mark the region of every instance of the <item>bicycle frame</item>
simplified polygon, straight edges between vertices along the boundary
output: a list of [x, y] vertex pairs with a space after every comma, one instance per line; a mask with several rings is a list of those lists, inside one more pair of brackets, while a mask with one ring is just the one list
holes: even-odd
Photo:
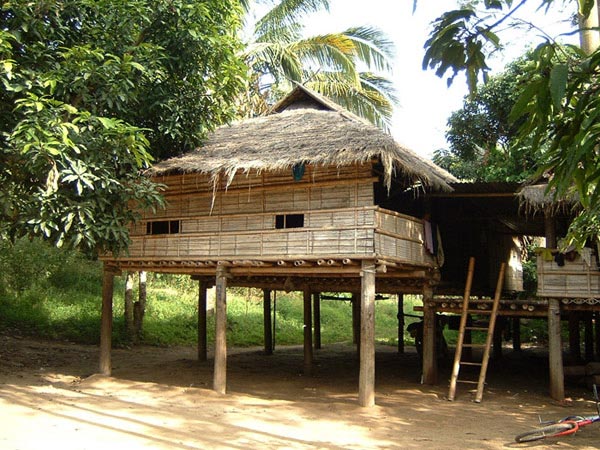
[[516, 442], [528, 442], [551, 437], [558, 437], [573, 434], [583, 427], [596, 422], [600, 422], [600, 401], [598, 394], [597, 386], [593, 384], [594, 399], [595, 397], [597, 414], [589, 416], [568, 416], [557, 421], [543, 422], [540, 420], [541, 427], [535, 430], [523, 433], [515, 437]]

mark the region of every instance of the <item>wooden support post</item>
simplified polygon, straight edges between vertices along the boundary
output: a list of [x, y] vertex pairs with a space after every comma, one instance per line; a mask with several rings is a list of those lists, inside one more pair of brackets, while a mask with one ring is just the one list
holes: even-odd
[[207, 287], [206, 283], [199, 279], [198, 284], [198, 319], [197, 323], [198, 351], [198, 361], [207, 361]]
[[369, 407], [374, 406], [375, 402], [375, 293], [376, 269], [374, 261], [369, 261], [363, 260], [361, 274], [360, 325], [360, 359], [359, 382], [359, 404], [364, 407]]
[[505, 326], [505, 317], [497, 317], [496, 323], [494, 328], [493, 337], [493, 352], [492, 356], [493, 360], [500, 360], [502, 357], [502, 339]]
[[568, 316], [569, 338], [569, 353], [571, 358], [574, 363], [581, 361], [581, 347], [580, 324], [580, 320], [579, 313], [574, 311], [570, 311]]
[[320, 293], [316, 292], [318, 293], [313, 293], [313, 307], [314, 329], [314, 349], [321, 349], [321, 311], [320, 306], [321, 304]]
[[595, 330], [594, 329], [595, 336], [596, 358], [598, 360], [600, 360], [600, 312], [596, 311], [594, 314], [594, 318]]
[[357, 345], [357, 348], [359, 352], [360, 334], [360, 294], [353, 292], [351, 301], [352, 305], [352, 315], [353, 337], [353, 344]]
[[584, 333], [584, 343], [585, 361], [589, 362], [593, 361], [594, 357], [594, 346], [593, 323], [593, 312], [587, 312], [587, 310], [584, 314], [584, 326], [585, 324]]
[[271, 303], [271, 290], [267, 289], [263, 289], [263, 314], [264, 336], [264, 350], [266, 355], [271, 355], [273, 352], [273, 338], [272, 329], [271, 310], [272, 312]]
[[561, 329], [561, 317], [559, 300], [551, 297], [548, 301], [548, 327], [549, 349], [549, 362], [550, 396], [554, 399], [560, 401], [564, 400], [564, 374], [562, 354]]
[[226, 394], [227, 344], [226, 346], [227, 310], [226, 306], [227, 298], [226, 294], [228, 273], [227, 268], [223, 266], [218, 266], [216, 272], [216, 288], [215, 311], [215, 353], [213, 383], [213, 388], [218, 394]]
[[113, 310], [114, 276], [114, 272], [105, 267], [103, 273], [102, 298], [101, 323], [100, 342], [100, 355], [99, 370], [102, 375], [110, 376], [112, 371], [111, 362], [111, 354]]
[[521, 336], [520, 319], [519, 317], [515, 317], [513, 318], [512, 319], [512, 336], [513, 350], [516, 351], [521, 351]]
[[312, 374], [313, 364], [312, 335], [312, 317], [311, 298], [311, 294], [309, 290], [305, 289], [303, 292], [304, 311], [304, 374], [308, 376]]
[[125, 283], [124, 306], [124, 310], [125, 326], [128, 339], [133, 339], [134, 333], [134, 311], [133, 292], [134, 272], [128, 270], [125, 275]]
[[423, 342], [422, 383], [431, 385], [437, 383], [437, 366], [436, 343], [436, 317], [435, 312], [431, 304], [433, 297], [433, 290], [427, 283], [423, 288]]
[[401, 293], [397, 294], [398, 304], [397, 308], [398, 330], [398, 354], [404, 354], [404, 329], [405, 325], [404, 306], [404, 295]]

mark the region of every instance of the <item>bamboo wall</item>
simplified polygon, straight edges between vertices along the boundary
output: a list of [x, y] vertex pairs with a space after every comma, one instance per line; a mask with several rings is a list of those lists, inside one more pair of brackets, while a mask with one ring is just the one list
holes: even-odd
[[596, 261], [595, 254], [591, 256], [589, 265], [579, 254], [573, 261], [565, 260], [563, 266], [559, 266], [557, 262], [553, 260], [548, 261], [540, 254], [537, 259], [538, 283], [537, 295], [543, 297], [566, 298], [600, 298], [600, 272]]
[[[374, 207], [373, 184], [378, 179], [372, 176], [371, 163], [347, 167], [307, 167], [301, 181], [294, 181], [290, 170], [237, 175], [229, 185], [223, 180], [219, 180], [214, 188], [208, 176], [199, 174], [173, 175], [154, 179], [166, 186], [167, 208], [154, 213], [146, 213], [143, 218], [132, 230], [128, 260], [163, 260], [184, 261], [188, 260], [251, 259], [277, 260], [290, 258], [380, 257], [417, 266], [429, 266], [433, 264], [423, 245], [423, 228], [421, 222], [411, 217]], [[147, 223], [166, 220], [177, 222], [178, 230], [172, 234], [148, 234]], [[290, 214], [302, 215], [303, 227], [277, 229], [277, 216]]]

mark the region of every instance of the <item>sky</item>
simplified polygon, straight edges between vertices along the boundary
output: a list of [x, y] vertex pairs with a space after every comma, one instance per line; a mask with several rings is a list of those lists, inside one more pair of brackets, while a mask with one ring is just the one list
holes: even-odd
[[[445, 80], [437, 77], [432, 70], [422, 71], [423, 46], [428, 37], [431, 22], [445, 11], [456, 8], [456, 0], [418, 0], [416, 10], [413, 14], [413, 0], [330, 0], [330, 11], [311, 15], [306, 24], [306, 35], [341, 31], [352, 26], [374, 26], [384, 31], [396, 45], [396, 57], [394, 61], [393, 79], [399, 100], [393, 119], [392, 134], [397, 141], [429, 159], [435, 150], [447, 146], [445, 139], [446, 122], [452, 112], [461, 108], [467, 89], [464, 77], [457, 77], [452, 86], [448, 87]], [[501, 71], [505, 64], [520, 55], [534, 42], [539, 42], [539, 32], [513, 31], [505, 35], [506, 49], [502, 55], [489, 61], [493, 72]], [[546, 15], [531, 8], [520, 13], [520, 17], [533, 21], [542, 28], [554, 35], [569, 28], [562, 19], [571, 14], [569, 10]], [[531, 0], [536, 6], [540, 1]]]

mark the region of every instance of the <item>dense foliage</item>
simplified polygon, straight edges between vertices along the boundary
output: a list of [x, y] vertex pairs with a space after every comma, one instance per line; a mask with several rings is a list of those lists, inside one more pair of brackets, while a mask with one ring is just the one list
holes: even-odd
[[[534, 62], [524, 75], [518, 98], [509, 118], [519, 126], [515, 144], [533, 145], [537, 149], [545, 148], [546, 154], [538, 175], [548, 175], [550, 188], [555, 188], [556, 195], [561, 196], [576, 192], [583, 207], [580, 214], [571, 227], [568, 243], [583, 245], [586, 239], [597, 236], [600, 232], [600, 154], [597, 148], [600, 137], [600, 50], [592, 48], [579, 49], [573, 45], [568, 52], [548, 35], [531, 54]], [[512, 16], [529, 0], [486, 0], [471, 2], [457, 10], [447, 12], [435, 21], [426, 48], [423, 67], [435, 69], [440, 77], [450, 72], [449, 83], [459, 71], [466, 74], [472, 92], [476, 91], [478, 77], [487, 71], [486, 56], [500, 45], [499, 29], [510, 27]], [[589, 17], [596, 0], [578, 0], [579, 26], [574, 32], [585, 30]], [[555, 6], [556, 0], [538, 0], [541, 10]], [[588, 30], [594, 34], [598, 30]]]
[[245, 68], [236, 55], [240, 48], [237, 32], [240, 25], [241, 9], [237, 0], [214, 0], [199, 2], [188, 0], [55, 0], [40, 2], [17, 0], [3, 2], [0, 11], [0, 199], [0, 235], [13, 238], [24, 235], [43, 236], [59, 245], [67, 243], [101, 251], [119, 251], [128, 241], [127, 225], [135, 217], [130, 207], [132, 201], [144, 208], [160, 204], [159, 188], [141, 176], [141, 172], [156, 157], [180, 153], [196, 146], [208, 130], [234, 116], [233, 99], [244, 85]]
[[518, 98], [525, 74], [533, 62], [530, 57], [523, 57], [507, 66], [502, 73], [492, 76], [484, 83], [480, 83], [476, 92], [464, 99], [463, 107], [452, 113], [448, 120], [448, 130], [445, 135], [450, 148], [434, 151], [433, 161], [460, 178], [481, 181], [500, 181], [523, 182], [535, 174], [543, 158], [540, 148], [521, 141], [516, 145], [518, 125], [508, 118]]

